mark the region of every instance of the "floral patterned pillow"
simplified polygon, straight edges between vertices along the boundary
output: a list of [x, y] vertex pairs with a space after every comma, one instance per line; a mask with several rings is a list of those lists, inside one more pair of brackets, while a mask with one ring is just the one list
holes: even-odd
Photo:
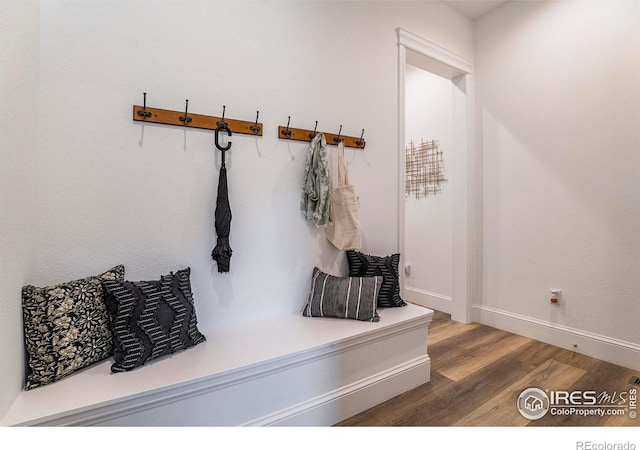
[[124, 265], [119, 265], [102, 274], [47, 287], [23, 286], [22, 293], [25, 338], [28, 357], [28, 372], [25, 389], [28, 390], [54, 382], [82, 368], [111, 356], [113, 352], [113, 332], [110, 315], [105, 302], [102, 280], [124, 280]]

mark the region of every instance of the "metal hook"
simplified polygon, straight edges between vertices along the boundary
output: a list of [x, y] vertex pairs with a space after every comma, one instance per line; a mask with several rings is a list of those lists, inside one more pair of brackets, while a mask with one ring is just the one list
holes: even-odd
[[316, 135], [316, 131], [318, 122], [317, 120], [315, 123], [315, 126], [312, 134], [309, 134], [309, 138], [313, 139]]
[[148, 111], [146, 111], [146, 93], [147, 92], [143, 93], [143, 110], [139, 110], [137, 113], [137, 115], [143, 117], [144, 120], [152, 116], [152, 113]]
[[258, 123], [259, 111], [257, 111], [256, 119], [255, 121], [255, 125], [248, 127], [256, 134], [258, 134], [260, 130], [260, 128], [258, 125]]
[[337, 138], [335, 136], [333, 139], [334, 142], [339, 143], [341, 142], [340, 135], [341, 135], [342, 125], [340, 125], [340, 128]]
[[227, 127], [229, 127], [228, 126], [224, 119], [226, 107], [227, 106], [223, 105], [223, 110], [222, 117], [221, 121], [218, 121], [217, 124], [218, 127], [222, 126]]
[[362, 129], [362, 131], [360, 139], [355, 141], [355, 142], [359, 147], [363, 148], [364, 144], [363, 137], [364, 133], [364, 129]]
[[286, 130], [282, 130], [282, 134], [289, 138], [291, 137], [292, 133], [290, 130], [289, 132], [290, 116], [288, 116], [288, 121], [287, 125]]
[[185, 115], [180, 117], [179, 116], [179, 120], [183, 122], [185, 126], [189, 124], [192, 120], [192, 118], [188, 117], [188, 99], [186, 100], [185, 111]]

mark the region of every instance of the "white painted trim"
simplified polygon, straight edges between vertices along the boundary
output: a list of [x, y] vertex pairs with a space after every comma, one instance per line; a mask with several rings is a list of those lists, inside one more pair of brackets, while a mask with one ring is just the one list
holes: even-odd
[[242, 426], [308, 426], [311, 422], [315, 426], [330, 426], [398, 395], [399, 392], [405, 392], [421, 385], [430, 380], [430, 360], [428, 356], [421, 356], [392, 368], [309, 400], [246, 423]]
[[500, 329], [563, 348], [573, 350], [573, 345], [577, 344], [577, 351], [585, 355], [635, 370], [640, 370], [640, 345], [633, 343], [566, 326], [481, 305], [473, 305], [474, 320], [485, 325]]
[[[455, 160], [452, 168], [460, 180], [454, 186], [453, 211], [453, 244], [452, 293], [451, 312], [453, 320], [463, 323], [470, 323], [472, 319], [472, 301], [478, 295], [477, 264], [479, 239], [477, 235], [478, 229], [475, 225], [479, 222], [477, 207], [476, 188], [480, 181], [477, 177], [477, 158], [475, 154], [475, 129], [473, 61], [452, 52], [405, 29], [397, 28], [398, 57], [398, 188], [398, 251], [404, 258], [405, 242], [405, 218], [404, 191], [405, 165], [404, 161], [405, 139], [405, 80], [406, 48], [410, 49], [435, 61], [449, 66], [461, 72], [454, 80], [464, 80], [466, 100], [466, 135], [465, 144], [460, 147], [461, 152]], [[404, 274], [400, 273], [401, 295], [406, 295]], [[402, 259], [400, 267], [405, 267]]]
[[[405, 154], [404, 150], [405, 146], [405, 81], [406, 53], [404, 45], [399, 45], [398, 48], [398, 142], [398, 159], [399, 169], [397, 198], [399, 199], [398, 204], [398, 252], [401, 256], [399, 267], [404, 267], [405, 247], [404, 248], [405, 238], [405, 181], [404, 177], [405, 165]], [[401, 298], [404, 294], [405, 284], [404, 280], [405, 278], [404, 270], [399, 271], [400, 292]]]
[[449, 314], [451, 314], [452, 308], [452, 299], [451, 297], [409, 286], [405, 287], [405, 295], [403, 298], [407, 301], [422, 306]]
[[467, 74], [473, 74], [473, 61], [452, 52], [441, 46], [423, 38], [416, 34], [402, 28], [397, 28], [398, 40], [398, 44], [403, 47], [408, 48], [421, 54], [427, 56], [463, 72]]
[[[475, 143], [474, 82], [472, 75], [468, 74], [452, 79], [454, 122], [454, 132], [459, 138], [454, 138], [454, 148], [451, 167], [452, 178], [451, 182], [453, 202], [452, 207], [453, 220], [452, 279], [452, 307], [451, 316], [453, 320], [463, 323], [470, 323], [472, 319], [472, 304], [478, 293], [475, 270], [477, 255], [477, 243], [480, 238], [478, 229], [476, 225], [479, 220], [478, 216], [476, 191], [479, 180], [476, 175], [477, 160]], [[455, 128], [456, 124], [464, 121], [466, 125], [465, 129]], [[460, 95], [458, 91], [464, 94], [464, 104]]]

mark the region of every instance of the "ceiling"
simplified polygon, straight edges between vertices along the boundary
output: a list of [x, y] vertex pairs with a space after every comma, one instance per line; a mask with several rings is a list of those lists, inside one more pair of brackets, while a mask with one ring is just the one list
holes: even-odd
[[492, 0], [459, 1], [455, 0], [446, 0], [445, 3], [471, 19], [474, 20], [482, 16], [490, 11], [507, 2], [508, 1]]

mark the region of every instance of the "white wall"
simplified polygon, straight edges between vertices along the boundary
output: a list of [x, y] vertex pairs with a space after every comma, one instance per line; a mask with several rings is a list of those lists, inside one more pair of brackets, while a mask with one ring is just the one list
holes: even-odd
[[[291, 126], [310, 129], [318, 119], [318, 130], [336, 132], [342, 123], [344, 135], [358, 136], [365, 127], [366, 150], [347, 150], [350, 176], [360, 195], [364, 250], [374, 254], [388, 254], [397, 250], [397, 66], [396, 27], [402, 26], [467, 57], [473, 53], [473, 30], [470, 21], [443, 4], [427, 2], [180, 2], [47, 1], [40, 4], [38, 103], [39, 125], [28, 129], [39, 142], [36, 153], [20, 159], [21, 168], [37, 167], [35, 177], [25, 168], [2, 181], [17, 195], [32, 195], [37, 189], [28, 182], [38, 180], [34, 240], [20, 239], [14, 257], [29, 264], [28, 276], [3, 266], [2, 279], [11, 281], [3, 291], [0, 306], [13, 314], [12, 327], [2, 329], [2, 374], [7, 380], [3, 404], [15, 395], [23, 375], [14, 350], [22, 347], [22, 332], [14, 323], [20, 311], [20, 284], [45, 285], [93, 274], [122, 262], [129, 280], [152, 278], [188, 265], [192, 267], [192, 283], [201, 328], [205, 330], [301, 309], [314, 264], [336, 273], [346, 269], [343, 255], [332, 248], [317, 227], [306, 225], [299, 212], [300, 183], [308, 144], [278, 140], [276, 129], [291, 117]], [[134, 123], [131, 116], [132, 104], [142, 104], [142, 93], [147, 92], [147, 106], [179, 110], [189, 98], [189, 112], [219, 116], [225, 104], [227, 118], [253, 120], [258, 109], [265, 129], [262, 138], [234, 135], [228, 166], [233, 217], [231, 243], [234, 251], [230, 274], [219, 274], [210, 256], [215, 240], [213, 220], [219, 161], [210, 132]], [[13, 201], [6, 212], [16, 223], [31, 222], [27, 206]], [[19, 160], [3, 148], [3, 162]], [[33, 62], [26, 68], [16, 67], [15, 71], [33, 71]], [[36, 34], [24, 39], [24, 44], [33, 44]], [[34, 96], [33, 82], [27, 90]]]
[[0, 413], [6, 409], [22, 386], [23, 378], [23, 362], [21, 288], [33, 271], [29, 264], [36, 249], [32, 247], [32, 221], [35, 203], [37, 181], [35, 159], [38, 137], [38, 101], [37, 78], [38, 74], [39, 2], [11, 2], [1, 1], [0, 6], [0, 237], [0, 341], [2, 345], [0, 368], [0, 385], [2, 389], [0, 396]]
[[423, 138], [426, 141], [437, 140], [444, 157], [443, 172], [448, 181], [443, 182], [441, 192], [417, 199], [412, 195], [405, 198], [405, 264], [410, 264], [411, 272], [405, 276], [405, 293], [407, 300], [450, 312], [450, 306], [452, 286], [452, 224], [451, 167], [453, 144], [453, 127], [452, 84], [450, 80], [434, 74], [414, 65], [407, 64], [405, 72], [405, 124], [407, 145], [411, 140], [417, 146]]
[[[640, 4], [636, 1], [566, 1], [558, 2], [510, 2], [476, 22], [475, 47], [479, 144], [483, 154], [483, 293], [477, 308], [488, 313], [548, 327], [548, 337], [554, 328], [570, 332], [562, 345], [567, 347], [580, 333], [623, 350], [640, 351], [640, 276], [640, 28]], [[559, 305], [551, 305], [549, 288], [563, 289]], [[626, 360], [620, 364], [637, 367], [639, 363]]]

